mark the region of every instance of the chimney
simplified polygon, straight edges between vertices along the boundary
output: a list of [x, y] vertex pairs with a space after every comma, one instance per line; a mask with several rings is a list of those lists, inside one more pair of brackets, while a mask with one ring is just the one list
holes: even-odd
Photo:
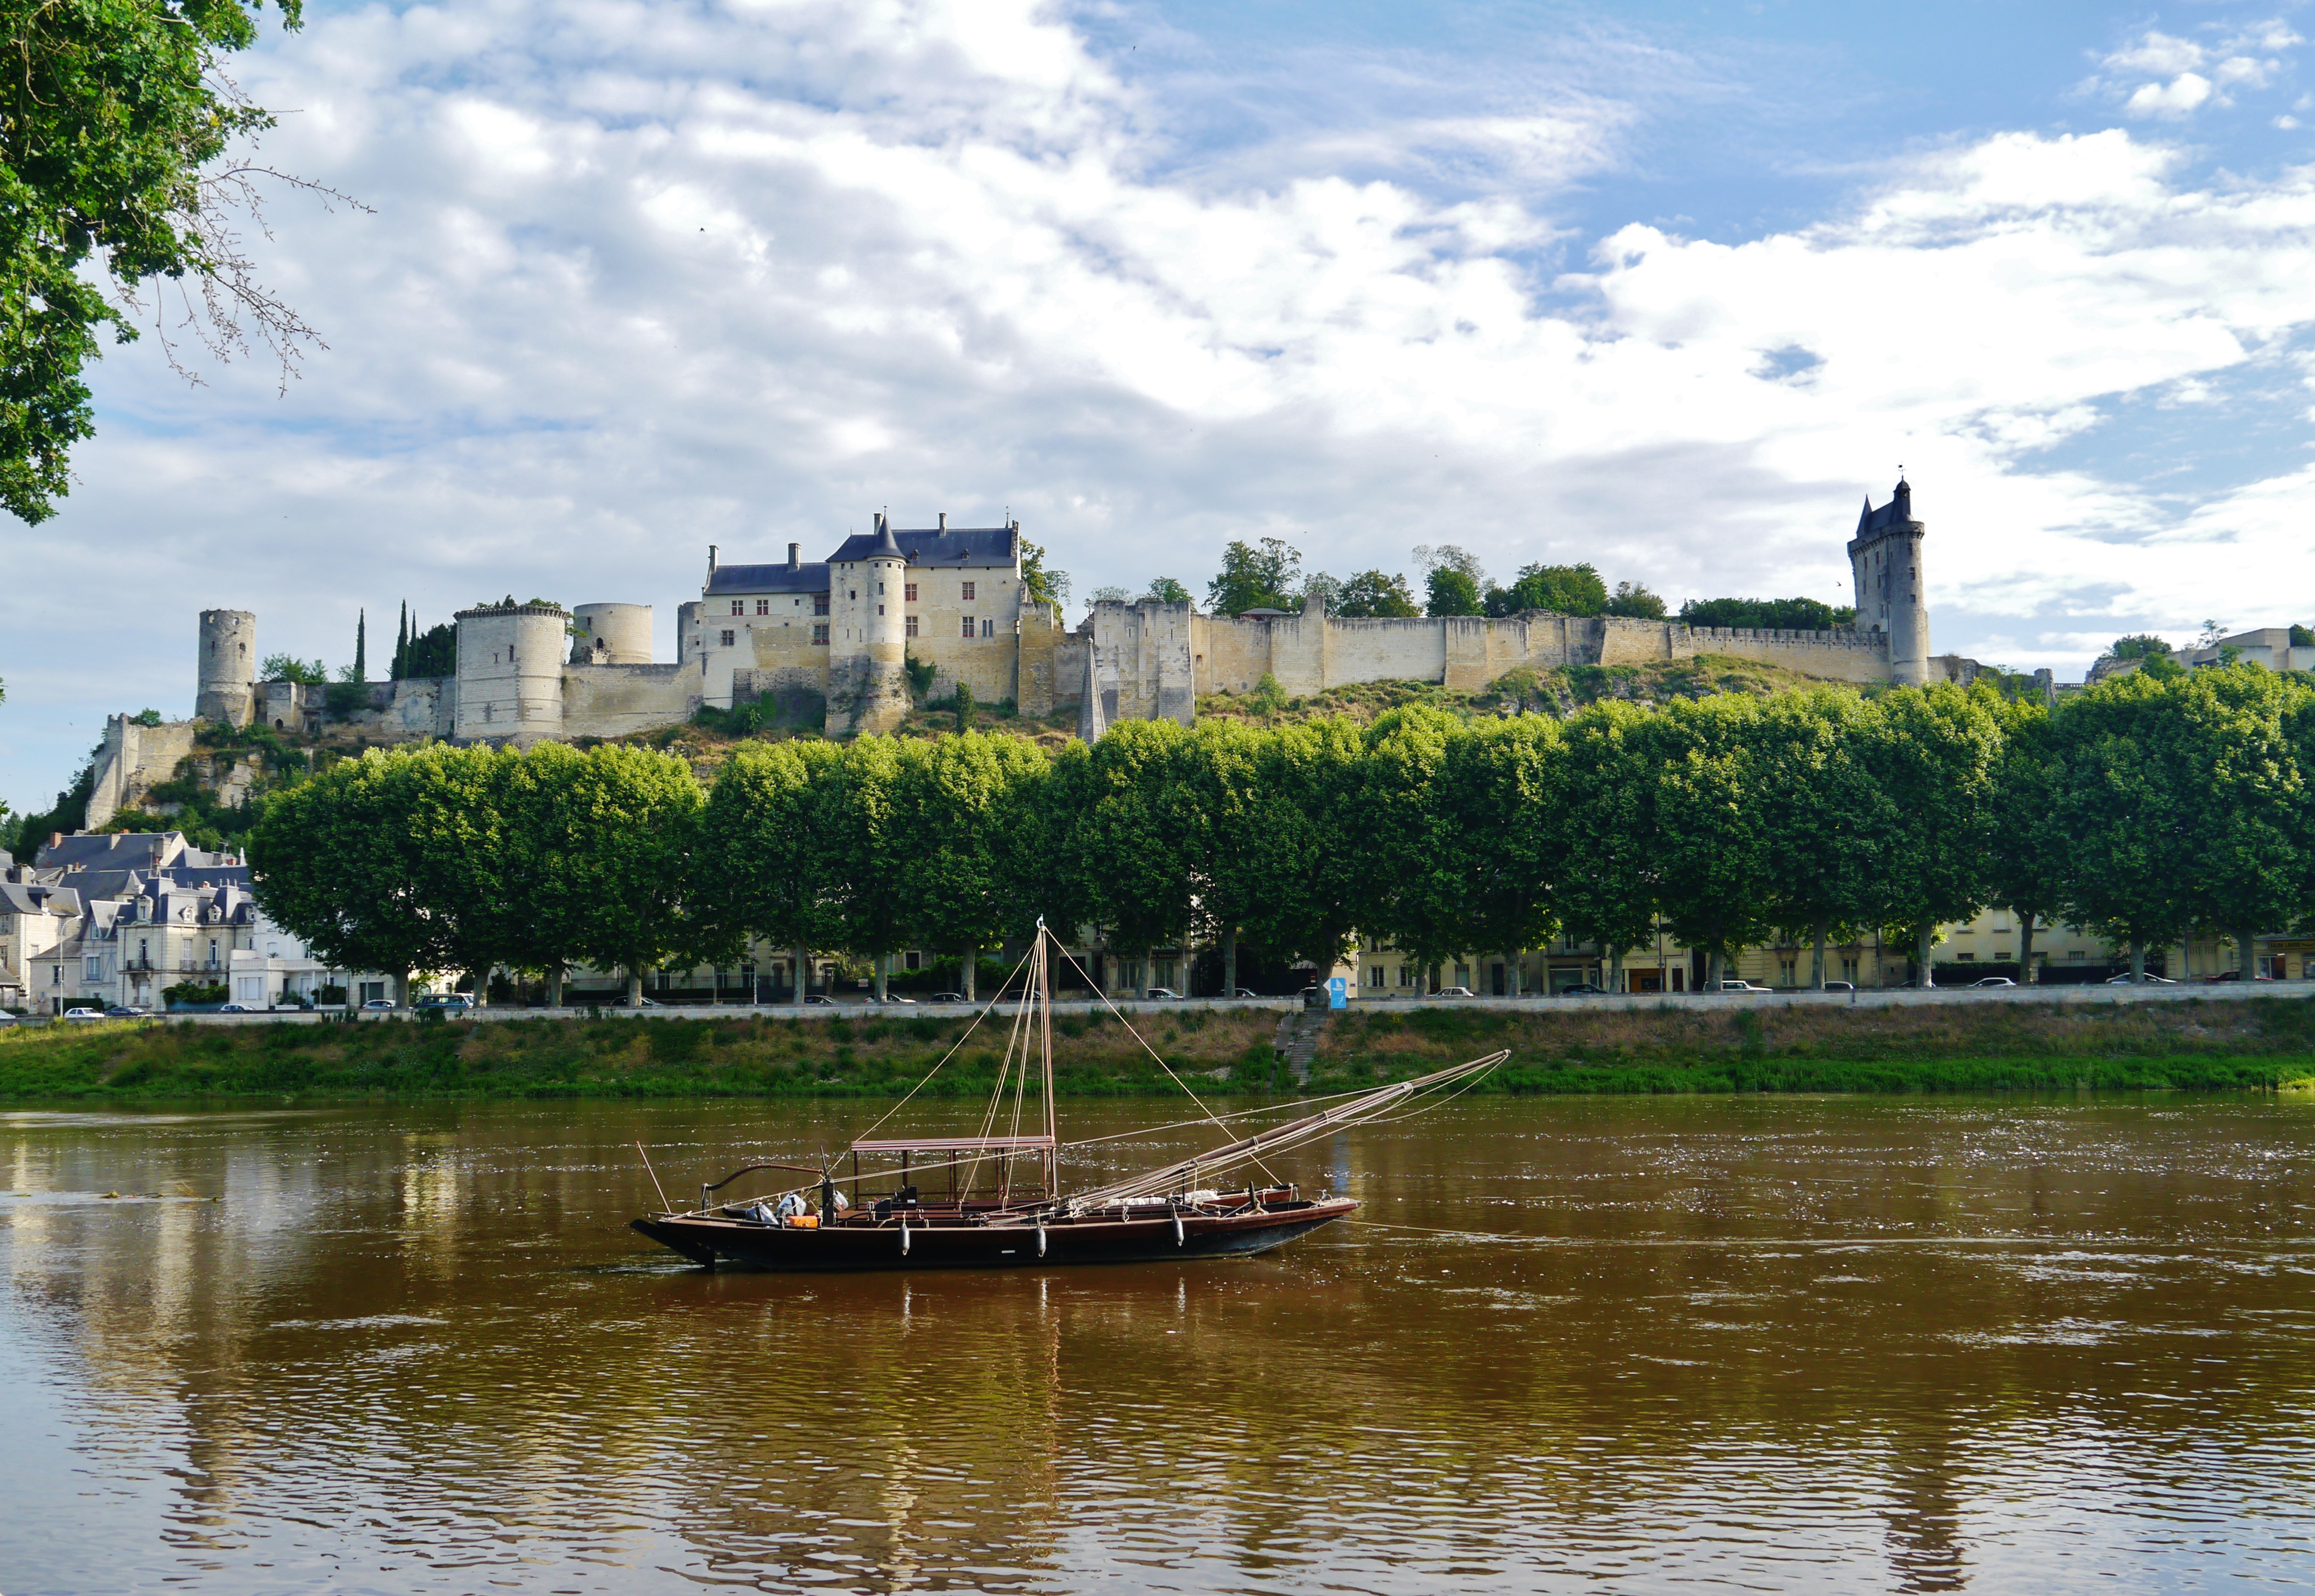
[[708, 570], [712, 576], [717, 567], [717, 562], [718, 545], [711, 543], [709, 550]]
[[791, 542], [788, 545], [787, 564], [791, 572], [800, 569], [800, 543]]
[[945, 533], [946, 529], [946, 512], [939, 512], [938, 520], [938, 527], [940, 531]]

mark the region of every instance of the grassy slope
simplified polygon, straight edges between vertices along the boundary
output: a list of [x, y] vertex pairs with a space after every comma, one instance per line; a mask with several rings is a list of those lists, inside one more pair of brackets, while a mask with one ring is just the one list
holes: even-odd
[[[739, 1018], [510, 1021], [484, 1024], [255, 1024], [233, 1027], [127, 1022], [0, 1036], [0, 1100], [152, 1099], [208, 1095], [406, 1096], [752, 1095], [889, 1095], [906, 1090], [964, 1034], [969, 1017], [813, 1021]], [[1268, 1080], [1276, 1015], [1262, 1012], [1149, 1017], [1141, 1028], [1167, 1063], [1183, 1076], [1254, 1086]], [[1068, 1018], [1055, 1022], [1056, 1081], [1076, 1095], [1123, 1094], [1169, 1088], [1162, 1068], [1113, 1022]], [[992, 1086], [1007, 1040], [1006, 1022], [992, 1018], [964, 1042], [930, 1089], [935, 1095], [981, 1096]]]
[[1961, 1004], [1901, 1007], [1768, 1007], [1736, 1012], [1687, 1009], [1676, 1000], [1645, 1010], [1551, 1009], [1530, 1015], [1440, 1008], [1347, 1015], [1333, 1024], [1318, 1068], [1329, 1086], [1397, 1077], [1503, 1046], [1512, 1053], [1497, 1084], [1513, 1092], [1929, 1091], [2272, 1086], [2315, 1077], [2315, 998], [2124, 1005]]
[[[1450, 1008], [1346, 1015], [1331, 1024], [1313, 1075], [1314, 1093], [1401, 1077], [1503, 1047], [1513, 1056], [1488, 1089], [1539, 1093], [1715, 1092], [1756, 1090], [1903, 1092], [2062, 1088], [2239, 1088], [2315, 1082], [2315, 999], [2275, 998], [2204, 1004], [1994, 1005], [1698, 1012], [1680, 1006], [1614, 1012], [1563, 1005], [1513, 1014]], [[964, 1031], [962, 1016], [819, 1022], [748, 1018], [213, 1027], [127, 1023], [0, 1036], [0, 1101], [136, 1100], [213, 1096], [893, 1095], [911, 1086]], [[1200, 1085], [1256, 1091], [1272, 1085], [1274, 1014], [1149, 1015], [1145, 1033], [1176, 1072]], [[1170, 1091], [1162, 1069], [1113, 1022], [1057, 1021], [1056, 1068], [1060, 1089], [1077, 1095]], [[994, 1020], [965, 1042], [929, 1090], [939, 1095], [980, 1096], [992, 1085], [1006, 1035]]]

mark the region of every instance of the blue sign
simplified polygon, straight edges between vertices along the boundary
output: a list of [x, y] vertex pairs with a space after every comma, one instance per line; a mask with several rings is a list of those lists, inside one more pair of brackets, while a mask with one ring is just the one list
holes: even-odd
[[1340, 1009], [1346, 1006], [1346, 979], [1339, 975], [1329, 978], [1326, 984], [1329, 1001], [1328, 1006], [1333, 1009]]

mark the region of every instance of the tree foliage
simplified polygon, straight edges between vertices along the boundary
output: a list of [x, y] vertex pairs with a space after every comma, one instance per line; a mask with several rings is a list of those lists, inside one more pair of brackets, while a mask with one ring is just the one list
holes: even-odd
[[1406, 618], [1419, 616], [1422, 612], [1403, 576], [1371, 570], [1355, 574], [1343, 582], [1330, 607], [1335, 614], [1348, 618]]
[[1778, 599], [1728, 598], [1683, 602], [1678, 618], [1690, 626], [1734, 629], [1827, 631], [1855, 623], [1854, 607], [1834, 607], [1812, 598], [1798, 597]]
[[1252, 608], [1297, 608], [1301, 562], [1299, 550], [1276, 537], [1263, 537], [1255, 545], [1234, 540], [1225, 547], [1222, 570], [1208, 583], [1209, 609], [1218, 615], [1237, 615]]
[[1881, 929], [1916, 940], [1991, 903], [2096, 928], [2142, 951], [2197, 930], [2248, 936], [2290, 927], [2315, 899], [2314, 692], [2303, 679], [2246, 666], [2111, 678], [2052, 709], [2004, 700], [1986, 685], [1707, 698], [1654, 709], [1610, 699], [1560, 723], [1542, 714], [1470, 721], [1431, 705], [1274, 728], [1132, 720], [1051, 754], [1010, 735], [740, 744], [705, 793], [682, 761], [631, 747], [406, 750], [343, 761], [270, 801], [250, 846], [266, 909], [336, 964], [394, 971], [499, 965], [554, 972], [580, 962], [640, 974], [668, 961], [734, 962], [749, 944], [873, 956], [918, 946], [969, 956], [1021, 938], [1040, 916], [1066, 935], [1094, 927], [1121, 953], [1198, 943], [1325, 966], [1362, 935], [1397, 946], [1420, 963], [1539, 946], [1561, 931], [1613, 957], [1663, 935], [1724, 958], [1778, 935], [1816, 944]]
[[[259, 181], [279, 175], [227, 153], [272, 125], [271, 115], [239, 94], [223, 70], [224, 58], [255, 42], [258, 0], [11, 0], [9, 66], [0, 94], [0, 252], [6, 264], [0, 300], [0, 505], [28, 523], [46, 519], [70, 487], [69, 451], [94, 432], [85, 367], [101, 354], [100, 330], [124, 342], [138, 336], [134, 320], [149, 317], [175, 363], [167, 329], [191, 324], [217, 359], [246, 353], [253, 338], [279, 358], [285, 380], [312, 333], [294, 311], [259, 283], [240, 236], [241, 217], [256, 217]], [[299, 0], [280, 0], [284, 25], [298, 25]]]

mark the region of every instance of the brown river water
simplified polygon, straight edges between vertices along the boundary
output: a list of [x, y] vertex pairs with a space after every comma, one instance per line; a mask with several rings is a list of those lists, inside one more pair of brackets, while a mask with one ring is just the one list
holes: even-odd
[[[624, 1228], [652, 1198], [632, 1141], [643, 1139], [671, 1193], [748, 1160], [838, 1145], [874, 1113], [854, 1104], [545, 1104], [1, 1116], [0, 1592], [673, 1592], [720, 1590], [1081, 1592], [2181, 1591], [2315, 1583], [2315, 1103], [2147, 1098], [1473, 1100], [1293, 1154], [1281, 1175], [1360, 1196], [1364, 1216], [1255, 1260], [999, 1273], [796, 1277], [696, 1271]], [[1179, 1113], [1172, 1104], [1067, 1104], [1064, 1134], [1095, 1134]], [[1109, 1145], [1074, 1173], [1157, 1161], [1183, 1143], [1174, 1135]]]

